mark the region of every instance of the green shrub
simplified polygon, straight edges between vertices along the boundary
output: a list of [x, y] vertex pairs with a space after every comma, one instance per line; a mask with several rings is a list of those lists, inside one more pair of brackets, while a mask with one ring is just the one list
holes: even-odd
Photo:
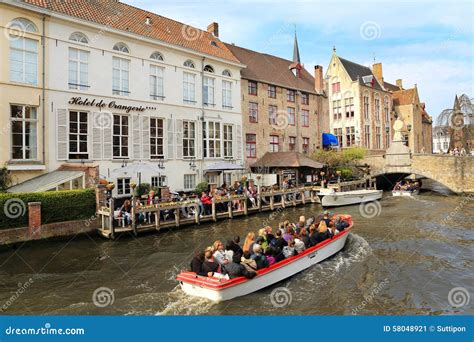
[[49, 192], [27, 193], [0, 193], [0, 229], [28, 226], [28, 203], [33, 202], [41, 202], [41, 210], [42, 224], [65, 221], [77, 220], [90, 218], [95, 215], [96, 209], [95, 191], [92, 189], [77, 190]]
[[151, 185], [148, 183], [141, 183], [141, 184], [137, 186], [137, 190], [138, 196], [141, 196], [149, 193], [151, 189]]
[[202, 192], [206, 192], [208, 189], [209, 184], [205, 181], [198, 184], [195, 189], [196, 194], [200, 195]]
[[353, 171], [351, 168], [347, 167], [340, 167], [336, 170], [341, 172], [341, 178], [344, 180], [349, 180], [353, 178]]

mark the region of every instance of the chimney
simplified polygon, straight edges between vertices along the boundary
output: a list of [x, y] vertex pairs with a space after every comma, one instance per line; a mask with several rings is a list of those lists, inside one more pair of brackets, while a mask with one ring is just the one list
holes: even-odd
[[403, 89], [402, 80], [403, 79], [397, 79], [396, 82], [397, 87], [400, 87], [398, 88]]
[[315, 88], [316, 91], [321, 94], [321, 92], [322, 94], [324, 89], [323, 78], [323, 67], [319, 65], [316, 65], [314, 68]]
[[219, 26], [217, 22], [212, 22], [212, 23], [208, 25], [207, 30], [208, 32], [212, 33], [214, 37], [218, 38], [219, 36]]
[[379, 82], [383, 84], [384, 81], [383, 78], [382, 63], [374, 63], [372, 69], [374, 75], [377, 79]]

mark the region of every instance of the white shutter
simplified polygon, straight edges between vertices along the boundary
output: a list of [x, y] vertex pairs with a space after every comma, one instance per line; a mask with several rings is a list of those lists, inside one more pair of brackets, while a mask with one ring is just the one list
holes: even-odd
[[182, 159], [183, 157], [183, 120], [177, 119], [175, 123], [176, 135], [176, 159]]
[[174, 141], [173, 119], [167, 119], [167, 153], [168, 151], [167, 159], [174, 159]]
[[114, 117], [112, 116], [114, 115], [109, 112], [100, 113], [103, 117], [101, 121], [102, 122], [110, 122], [110, 124], [104, 124], [103, 127], [103, 159], [109, 159], [109, 160], [113, 158], [113, 149], [112, 134]]
[[68, 160], [68, 111], [65, 109], [57, 109], [56, 121], [57, 125], [57, 135], [56, 139], [57, 143], [57, 160]]
[[196, 159], [200, 160], [201, 159], [203, 158], [203, 143], [202, 128], [202, 124], [203, 124], [201, 120], [197, 120], [196, 123], [196, 148]]
[[133, 150], [133, 159], [138, 160], [142, 159], [141, 158], [141, 154], [140, 137], [141, 134], [140, 129], [140, 116], [136, 115], [132, 115], [132, 138]]
[[141, 116], [142, 130], [142, 149], [143, 159], [146, 160], [150, 159], [150, 118], [147, 116], [143, 116], [142, 118]]
[[102, 158], [103, 134], [101, 124], [103, 122], [102, 117], [102, 113], [98, 112], [93, 112], [92, 115], [92, 159], [95, 160], [101, 160]]
[[235, 158], [238, 160], [242, 160], [242, 130], [240, 125], [236, 125], [235, 128], [236, 133], [234, 137], [234, 139], [236, 143], [236, 148], [234, 152]]

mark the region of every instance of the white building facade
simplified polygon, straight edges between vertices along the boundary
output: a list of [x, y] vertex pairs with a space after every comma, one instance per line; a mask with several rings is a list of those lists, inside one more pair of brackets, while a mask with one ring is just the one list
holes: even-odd
[[447, 126], [437, 126], [433, 128], [433, 153], [439, 154], [443, 154], [448, 153], [450, 144], [450, 136], [449, 127]]

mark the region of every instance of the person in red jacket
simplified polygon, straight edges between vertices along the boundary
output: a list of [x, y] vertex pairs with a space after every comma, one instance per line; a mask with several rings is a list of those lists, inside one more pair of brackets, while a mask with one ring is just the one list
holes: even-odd
[[209, 215], [211, 214], [212, 202], [212, 198], [204, 192], [201, 193], [201, 197], [200, 199], [202, 204], [204, 208], [204, 215]]

